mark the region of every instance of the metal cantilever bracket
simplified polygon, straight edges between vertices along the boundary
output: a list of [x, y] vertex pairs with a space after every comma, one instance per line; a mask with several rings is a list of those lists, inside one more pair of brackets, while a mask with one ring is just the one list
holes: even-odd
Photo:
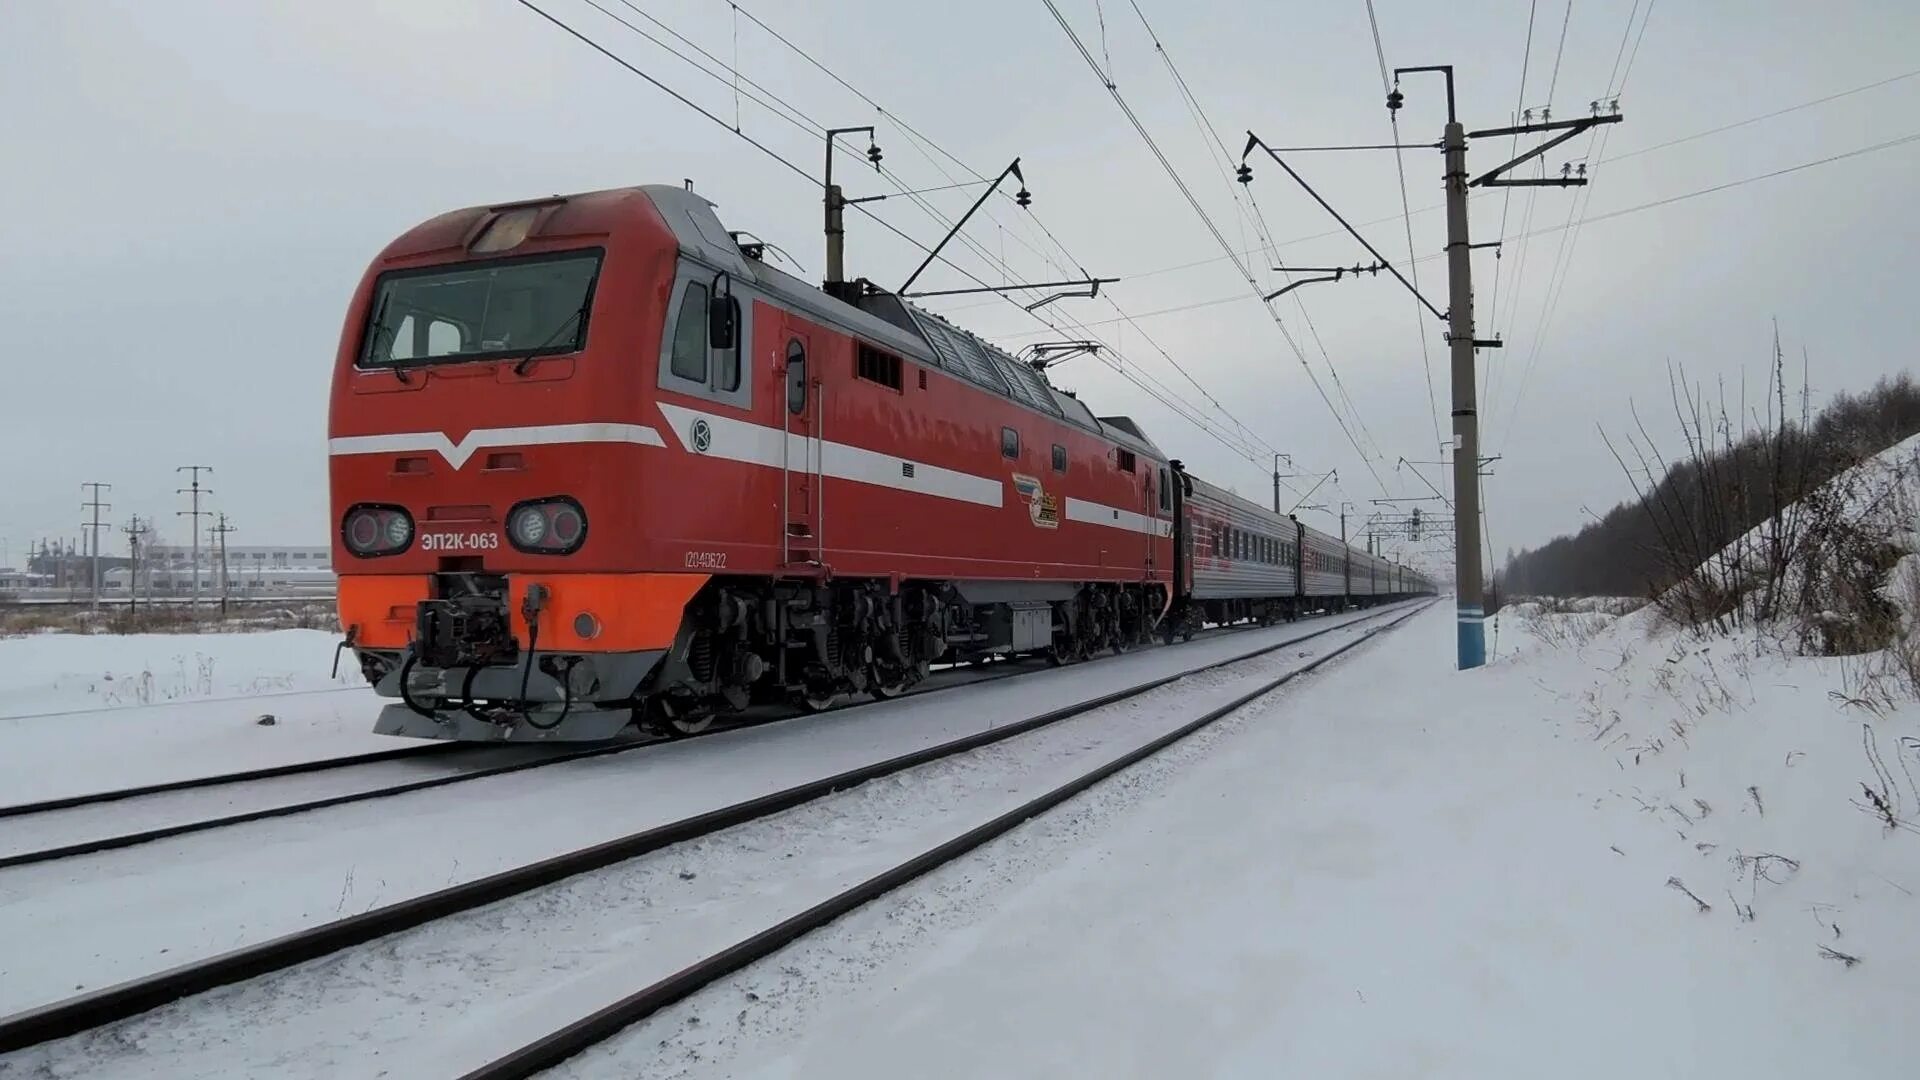
[[1535, 178], [1514, 180], [1504, 178], [1504, 174], [1515, 167], [1543, 154], [1550, 149], [1597, 125], [1621, 122], [1624, 118], [1619, 112], [1610, 115], [1582, 117], [1573, 120], [1512, 126], [1471, 132], [1468, 138], [1477, 138], [1559, 130], [1561, 134], [1471, 181], [1468, 186], [1502, 187], [1525, 186], [1583, 186], [1589, 181], [1584, 177]]
[[1376, 274], [1387, 266], [1382, 262], [1367, 266], [1355, 265], [1351, 267], [1274, 267], [1273, 271], [1281, 273], [1313, 273], [1327, 275], [1294, 281], [1274, 292], [1262, 297], [1263, 302], [1270, 302], [1278, 297], [1298, 288], [1309, 284], [1340, 281], [1345, 275], [1351, 274], [1357, 276], [1362, 273]]

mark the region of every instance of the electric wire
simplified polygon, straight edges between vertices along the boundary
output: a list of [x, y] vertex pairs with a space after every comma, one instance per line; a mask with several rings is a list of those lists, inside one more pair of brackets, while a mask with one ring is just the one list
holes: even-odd
[[[1228, 254], [1253, 293], [1260, 294], [1257, 280], [1148, 131], [1059, 9], [1054, 0], [1041, 0], [1089, 68], [1101, 82], [1122, 112], [1224, 252]], [[1263, 306], [1308, 375], [1311, 383], [1340, 428], [1384, 493], [1387, 489], [1368, 455], [1314, 373], [1303, 351], [1269, 304]]]
[[[1426, 382], [1427, 394], [1434, 444], [1438, 446], [1442, 442], [1437, 393], [1428, 341], [1429, 330], [1417, 296], [1419, 289], [1418, 270], [1414, 264], [1417, 257], [1411, 227], [1411, 213], [1404, 160], [1397, 123], [1398, 110], [1389, 108], [1389, 115], [1402, 208], [1402, 219], [1409, 257], [1409, 267], [1415, 295], [1411, 304]], [[1392, 87], [1377, 15], [1372, 0], [1367, 0], [1366, 6], [1384, 94], [1391, 94]]]
[[[723, 118], [699, 105], [600, 44], [567, 23], [528, 0], [518, 0], [522, 5], [634, 74], [668, 94], [706, 118], [724, 128], [803, 178], [816, 187], [821, 186], [821, 181], [759, 140], [741, 131], [735, 131]], [[1259, 460], [1251, 448], [1225, 437], [1196, 407], [1182, 401], [1168, 391], [1157, 392], [1140, 381], [1136, 375], [1119, 366], [1110, 364], [1125, 377], [1134, 382], [1160, 403], [1222, 443], [1237, 454], [1257, 464]], [[855, 203], [855, 208], [861, 211], [869, 218], [922, 252], [930, 251], [926, 246], [863, 206]], [[674, 51], [650, 35], [591, 0], [583, 0], [590, 6], [670, 51]], [[940, 261], [945, 262], [978, 284], [985, 285], [976, 275], [943, 257]], [[1036, 313], [1029, 313], [1056, 333], [1060, 332], [1056, 326]], [[814, 122], [804, 117], [797, 119], [787, 115], [788, 120], [803, 127]], [[767, 103], [749, 94], [749, 98], [766, 106]], [[690, 63], [690, 59], [675, 51], [675, 55]], [[709, 70], [708, 75], [724, 78]], [[1163, 392], [1172, 397], [1174, 401], [1168, 401]], [[776, 114], [786, 116], [776, 109]], [[743, 79], [748, 85], [756, 85]]]

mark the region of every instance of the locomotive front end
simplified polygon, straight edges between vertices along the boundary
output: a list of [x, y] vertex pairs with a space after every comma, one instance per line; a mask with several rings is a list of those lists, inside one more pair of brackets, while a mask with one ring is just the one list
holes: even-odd
[[649, 202], [628, 192], [456, 211], [411, 230], [377, 259], [354, 297], [337, 358], [329, 425], [329, 461], [342, 627], [368, 681], [393, 702], [381, 711], [377, 733], [470, 741], [610, 739], [630, 723], [636, 690], [671, 645], [686, 604], [706, 575], [647, 572], [640, 455], [663, 445], [631, 369], [641, 341], [660, 335], [675, 243]]

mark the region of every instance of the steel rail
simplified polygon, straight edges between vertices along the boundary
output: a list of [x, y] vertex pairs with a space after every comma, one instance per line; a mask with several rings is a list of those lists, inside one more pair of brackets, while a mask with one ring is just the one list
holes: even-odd
[[678, 844], [776, 814], [863, 783], [1023, 734], [1151, 691], [1187, 677], [1251, 659], [1402, 610], [1397, 606], [1176, 673], [1159, 677], [1048, 712], [667, 823], [330, 922], [0, 1018], [0, 1053], [15, 1051], [126, 1019], [185, 997], [269, 973], [455, 915]]
[[[697, 735], [621, 742], [378, 788], [101, 838], [0, 857], [0, 870], [129, 847], [189, 834], [413, 792], [676, 741], [707, 736], [816, 714], [796, 710], [766, 717], [732, 719]], [[0, 807], [0, 818], [50, 812], [137, 797], [260, 780], [456, 750], [487, 750], [510, 744], [444, 742], [313, 761]], [[1029, 673], [1036, 669], [1022, 669], [955, 679], [939, 685], [908, 691], [907, 697], [984, 684]], [[895, 698], [843, 703], [819, 712], [826, 713], [870, 706]], [[543, 745], [530, 743], [525, 745], [530, 751]], [[1216, 631], [1244, 628], [1222, 627]]]
[[169, 781], [122, 789], [94, 792], [27, 803], [0, 806], [0, 818], [27, 815], [177, 791], [239, 783], [354, 766], [388, 760], [441, 753], [475, 745], [449, 742], [400, 747], [355, 755], [310, 760], [237, 772]]

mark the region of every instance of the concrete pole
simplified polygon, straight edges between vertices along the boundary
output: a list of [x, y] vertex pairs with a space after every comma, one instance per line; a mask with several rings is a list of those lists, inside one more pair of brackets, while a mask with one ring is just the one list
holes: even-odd
[[1448, 231], [1447, 249], [1450, 283], [1449, 335], [1451, 362], [1454, 444], [1454, 495], [1456, 515], [1456, 582], [1458, 669], [1465, 670], [1481, 666], [1485, 660], [1484, 613], [1479, 538], [1478, 438], [1474, 322], [1468, 218], [1468, 177], [1465, 164], [1466, 138], [1463, 125], [1451, 116], [1444, 132], [1446, 206]]

